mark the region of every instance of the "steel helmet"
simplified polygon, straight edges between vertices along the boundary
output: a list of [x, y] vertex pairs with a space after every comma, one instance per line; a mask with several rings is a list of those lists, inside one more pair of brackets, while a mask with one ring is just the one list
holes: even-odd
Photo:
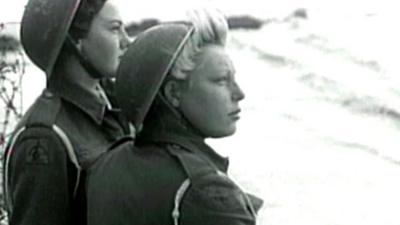
[[76, 13], [81, 2], [81, 0], [30, 0], [27, 5], [24, 12], [21, 24], [21, 41], [26, 53], [32, 61], [46, 73], [47, 77], [51, 75], [53, 68], [67, 35], [68, 31]]
[[181, 23], [173, 23], [155, 26], [138, 35], [134, 42], [131, 44], [122, 59], [117, 72], [115, 92], [119, 105], [123, 113], [133, 124], [137, 128], [141, 127], [144, 119], [150, 107], [166, 76], [194, 29], [192, 25]]

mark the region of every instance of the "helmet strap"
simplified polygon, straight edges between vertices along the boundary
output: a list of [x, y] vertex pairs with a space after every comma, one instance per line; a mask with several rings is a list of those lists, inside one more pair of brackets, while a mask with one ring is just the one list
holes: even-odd
[[72, 38], [69, 34], [67, 34], [66, 41], [66, 45], [71, 49], [72, 49], [73, 54], [75, 55], [80, 63], [92, 78], [96, 79], [100, 79], [105, 77], [100, 73], [100, 71], [99, 70], [95, 68], [95, 67], [89, 60], [81, 50], [77, 47], [78, 45]]
[[181, 123], [185, 128], [190, 130], [199, 135], [203, 137], [207, 137], [200, 130], [195, 127], [185, 115], [181, 109], [173, 106], [172, 105], [166, 98], [163, 93], [159, 91], [157, 94], [157, 96], [160, 101], [160, 103], [164, 105], [164, 107], [167, 107]]

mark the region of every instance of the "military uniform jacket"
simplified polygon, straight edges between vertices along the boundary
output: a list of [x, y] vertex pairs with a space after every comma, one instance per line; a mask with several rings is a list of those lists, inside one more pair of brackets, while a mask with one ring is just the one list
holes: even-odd
[[176, 225], [180, 224], [187, 225], [250, 225], [256, 223], [256, 213], [262, 204], [262, 200], [252, 195], [244, 193], [226, 174], [228, 167], [228, 160], [219, 155], [205, 143], [203, 139], [179, 124], [174, 116], [162, 114], [154, 126], [147, 124], [135, 143], [131, 140], [124, 140], [106, 155], [99, 159], [90, 170], [88, 178], [88, 225]]
[[67, 80], [61, 78], [53, 81], [26, 113], [19, 124], [6, 150], [4, 169], [4, 186], [9, 214], [9, 225], [34, 225], [43, 224], [52, 225], [86, 224], [86, 205], [83, 187], [86, 171], [98, 156], [104, 153], [115, 140], [129, 133], [129, 129], [117, 110], [107, 108], [105, 101]]

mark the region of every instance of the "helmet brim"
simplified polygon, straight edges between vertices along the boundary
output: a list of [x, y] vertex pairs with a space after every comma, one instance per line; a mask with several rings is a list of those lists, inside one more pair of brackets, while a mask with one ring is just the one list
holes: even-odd
[[21, 36], [21, 42], [26, 53], [33, 62], [46, 73], [47, 77], [51, 75], [55, 64], [67, 35], [69, 29], [80, 4], [82, 0], [30, 0], [26, 6], [22, 19], [20, 32]]

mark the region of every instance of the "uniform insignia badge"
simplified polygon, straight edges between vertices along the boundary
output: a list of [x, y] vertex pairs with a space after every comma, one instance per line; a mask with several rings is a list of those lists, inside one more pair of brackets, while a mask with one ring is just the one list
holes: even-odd
[[48, 164], [49, 162], [49, 158], [47, 150], [47, 146], [42, 143], [44, 142], [40, 140], [36, 140], [32, 143], [32, 147], [27, 151], [26, 160], [26, 162], [32, 164]]
[[231, 188], [216, 186], [210, 186], [206, 187], [202, 187], [201, 190], [197, 190], [194, 194], [196, 201], [204, 207], [210, 209], [221, 211], [235, 211], [240, 210], [246, 207], [246, 203], [244, 198], [242, 194], [237, 190]]

